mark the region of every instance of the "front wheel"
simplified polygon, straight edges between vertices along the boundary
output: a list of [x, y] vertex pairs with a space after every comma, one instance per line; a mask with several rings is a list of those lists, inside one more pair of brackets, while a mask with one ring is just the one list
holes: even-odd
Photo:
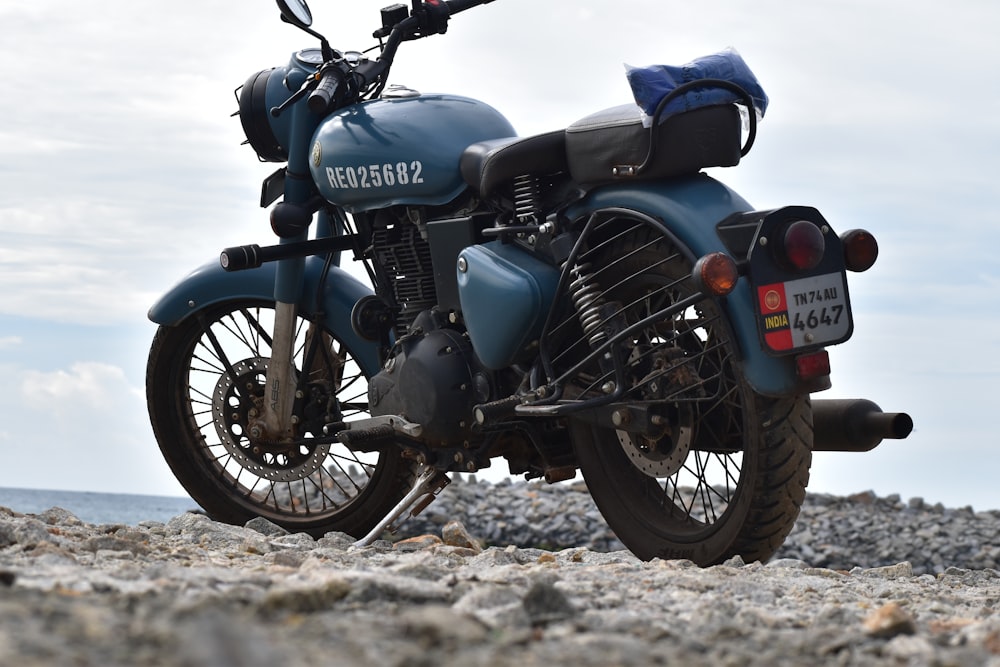
[[264, 397], [264, 381], [271, 354], [270, 343], [274, 320], [274, 303], [243, 299], [218, 304], [191, 315], [176, 326], [160, 326], [152, 344], [147, 369], [147, 400], [153, 431], [164, 458], [183, 487], [213, 519], [239, 525], [259, 515], [290, 530], [320, 536], [333, 530], [361, 537], [384, 518], [409, 489], [413, 478], [413, 468], [395, 450], [361, 454], [321, 440], [323, 422], [341, 419], [348, 421], [367, 416], [367, 380], [351, 353], [332, 331], [313, 328], [300, 316], [297, 323], [293, 360], [298, 376], [306, 375], [298, 419], [299, 436], [294, 443], [251, 438], [249, 425]]
[[[578, 259], [589, 283], [601, 288], [601, 300], [614, 305], [621, 327], [651, 321], [624, 341], [619, 352], [629, 384], [622, 402], [646, 408], [662, 426], [655, 432], [612, 428], [581, 420], [572, 420], [571, 431], [580, 468], [598, 508], [623, 544], [640, 558], [687, 559], [706, 567], [740, 554], [746, 562], [769, 559], [789, 534], [803, 502], [811, 459], [812, 415], [808, 395], [776, 399], [757, 396], [742, 375], [736, 344], [725, 313], [717, 301], [707, 298], [690, 307], [672, 306], [695, 294], [689, 275], [693, 265], [685, 252], [650, 226], [623, 216], [613, 216], [590, 237], [589, 250]], [[611, 379], [608, 369], [595, 366], [581, 375], [580, 395], [587, 398]], [[672, 313], [656, 321], [658, 312]]]

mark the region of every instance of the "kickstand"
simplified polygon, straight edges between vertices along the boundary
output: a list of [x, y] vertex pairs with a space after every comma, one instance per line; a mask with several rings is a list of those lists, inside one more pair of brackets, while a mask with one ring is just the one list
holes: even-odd
[[[353, 546], [360, 547], [369, 546], [378, 539], [387, 531], [394, 533], [398, 528], [397, 520], [415, 516], [430, 504], [441, 490], [450, 483], [450, 479], [442, 472], [430, 466], [426, 466], [418, 475], [411, 490], [365, 537], [355, 542]], [[406, 517], [402, 516], [415, 504], [414, 508]], [[417, 502], [422, 496], [426, 496], [418, 505]]]

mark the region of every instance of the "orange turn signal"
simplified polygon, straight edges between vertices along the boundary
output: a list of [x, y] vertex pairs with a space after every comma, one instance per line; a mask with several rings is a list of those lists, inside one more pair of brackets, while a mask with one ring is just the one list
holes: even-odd
[[700, 292], [714, 296], [723, 296], [728, 294], [736, 287], [739, 277], [739, 271], [735, 261], [727, 254], [720, 252], [714, 252], [701, 257], [695, 264], [692, 274]]

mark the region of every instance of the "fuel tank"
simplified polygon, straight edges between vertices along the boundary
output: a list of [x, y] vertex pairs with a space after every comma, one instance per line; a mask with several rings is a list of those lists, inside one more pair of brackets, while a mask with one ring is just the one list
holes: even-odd
[[332, 203], [351, 211], [362, 211], [400, 204], [419, 205], [440, 205], [452, 200], [466, 187], [459, 170], [460, 155], [469, 144], [490, 139], [515, 136], [514, 128], [500, 113], [485, 103], [458, 96], [435, 94], [422, 95], [411, 91], [409, 95], [372, 100], [343, 109], [327, 117], [314, 132], [310, 165], [312, 176], [322, 196]]

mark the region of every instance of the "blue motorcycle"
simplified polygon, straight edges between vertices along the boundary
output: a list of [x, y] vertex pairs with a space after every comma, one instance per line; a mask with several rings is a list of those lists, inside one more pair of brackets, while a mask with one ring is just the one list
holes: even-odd
[[[294, 532], [345, 532], [368, 544], [431, 501], [454, 472], [476, 472], [504, 458], [511, 474], [559, 483], [581, 471], [595, 502], [620, 540], [640, 558], [684, 558], [706, 566], [739, 554], [746, 561], [769, 559], [790, 532], [804, 498], [813, 450], [862, 451], [911, 432], [912, 420], [904, 413], [886, 414], [868, 400], [811, 400], [810, 395], [831, 386], [828, 347], [850, 339], [853, 323], [846, 274], [871, 268], [878, 254], [876, 240], [863, 229], [838, 234], [816, 209], [796, 205], [762, 212], [701, 170], [736, 165], [751, 147], [766, 99], [735, 54], [720, 54], [722, 67], [669, 69], [635, 72], [636, 103], [601, 111], [556, 132], [520, 138], [499, 111], [472, 99], [386, 84], [402, 42], [445, 33], [452, 15], [492, 0], [418, 0], [383, 8], [376, 46], [364, 52], [335, 50], [312, 26], [311, 12], [303, 0], [277, 0], [282, 19], [317, 39], [320, 47], [298, 50], [286, 64], [253, 74], [236, 93], [246, 139], [261, 161], [284, 164], [263, 183], [261, 199], [279, 243], [230, 248], [177, 284], [151, 308], [149, 318], [160, 325], [151, 347], [147, 375], [148, 407], [159, 448], [181, 484], [212, 518], [238, 525], [260, 515]], [[365, 268], [373, 289], [339, 266], [345, 255]]]

